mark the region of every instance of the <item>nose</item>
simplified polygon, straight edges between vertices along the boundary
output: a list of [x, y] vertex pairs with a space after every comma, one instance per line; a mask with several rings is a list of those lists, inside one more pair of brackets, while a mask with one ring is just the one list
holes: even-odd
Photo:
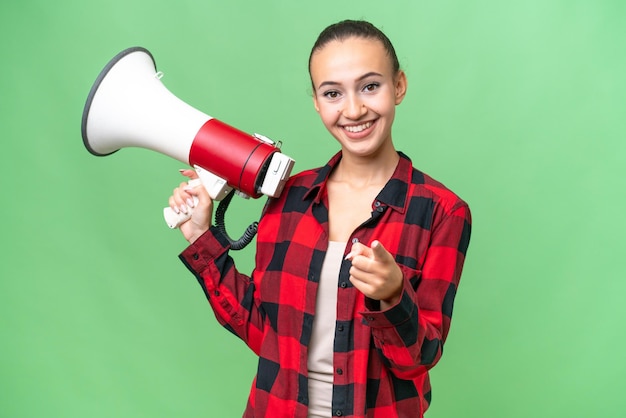
[[367, 109], [365, 105], [360, 98], [356, 95], [348, 95], [345, 101], [345, 105], [343, 109], [343, 116], [349, 119], [357, 120], [367, 113]]

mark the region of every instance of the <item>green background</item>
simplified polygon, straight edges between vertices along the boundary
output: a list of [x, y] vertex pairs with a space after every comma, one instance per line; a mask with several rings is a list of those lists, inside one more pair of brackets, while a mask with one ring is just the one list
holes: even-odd
[[[197, 283], [176, 257], [186, 244], [178, 232], [167, 229], [160, 212], [180, 178], [178, 161], [148, 150], [127, 148], [105, 159], [92, 156], [83, 147], [79, 126], [86, 96], [100, 70], [119, 50], [138, 45], [151, 50], [168, 89], [191, 105], [246, 132], [258, 132], [284, 143], [283, 152], [296, 160], [296, 171], [325, 163], [337, 148], [312, 107], [306, 64], [310, 47], [323, 26], [343, 18], [366, 18], [382, 28], [393, 41], [409, 80], [408, 96], [398, 110], [393, 140], [420, 168], [446, 184], [468, 201], [473, 211], [474, 231], [445, 355], [432, 374], [434, 392], [429, 417], [622, 417], [626, 408], [623, 391], [626, 375], [624, 281], [626, 195], [623, 174], [626, 146], [626, 2], [621, 0], [439, 1], [185, 1], [59, 1], [25, 0], [0, 3], [0, 154], [2, 218], [0, 265], [0, 417], [240, 417], [257, 363], [244, 345], [218, 325]], [[239, 230], [257, 217], [263, 202], [238, 199], [229, 212], [229, 227]], [[249, 248], [234, 255], [241, 270], [251, 271], [253, 252]]]

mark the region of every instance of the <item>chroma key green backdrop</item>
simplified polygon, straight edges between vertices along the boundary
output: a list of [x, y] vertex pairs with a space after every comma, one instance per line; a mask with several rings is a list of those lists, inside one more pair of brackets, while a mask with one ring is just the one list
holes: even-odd
[[[186, 244], [178, 232], [167, 229], [160, 214], [172, 189], [181, 181], [178, 161], [144, 149], [124, 149], [110, 157], [96, 158], [84, 149], [80, 132], [82, 110], [91, 85], [107, 61], [126, 47], [143, 46], [152, 52], [167, 88], [191, 105], [246, 132], [257, 132], [283, 142], [283, 152], [296, 159], [296, 171], [324, 164], [338, 146], [326, 132], [312, 106], [307, 71], [308, 51], [322, 27], [344, 18], [366, 18], [382, 28], [394, 42], [409, 81], [408, 96], [399, 108], [393, 137], [398, 148], [411, 156], [416, 166], [448, 185], [471, 204], [475, 226], [444, 358], [433, 371], [433, 403], [428, 418], [555, 418], [622, 417], [626, 408], [623, 391], [626, 374], [625, 280], [626, 52], [626, 4], [623, 0], [331, 1], [124, 1], [26, 0], [0, 3], [0, 155], [2, 214], [0, 265], [0, 417], [240, 417], [257, 363], [245, 346], [217, 323], [197, 283], [176, 258]], [[231, 206], [227, 220], [234, 234], [259, 216], [263, 201], [238, 199]], [[252, 270], [252, 248], [233, 254], [241, 270]]]

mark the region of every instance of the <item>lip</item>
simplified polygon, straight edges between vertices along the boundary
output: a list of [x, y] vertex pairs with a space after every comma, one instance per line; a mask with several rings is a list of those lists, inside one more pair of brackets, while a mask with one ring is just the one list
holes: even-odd
[[[378, 118], [373, 120], [369, 120], [358, 123], [345, 124], [339, 125], [342, 131], [348, 138], [353, 139], [360, 139], [368, 136], [374, 129], [377, 124]], [[352, 127], [358, 127], [362, 125], [366, 125], [367, 124], [371, 125], [360, 131], [355, 132], [346, 129]]]

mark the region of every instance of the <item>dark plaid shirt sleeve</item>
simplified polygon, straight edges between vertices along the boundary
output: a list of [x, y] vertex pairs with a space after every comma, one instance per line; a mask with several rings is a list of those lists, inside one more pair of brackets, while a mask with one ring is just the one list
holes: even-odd
[[[365, 298], [349, 281], [350, 262], [346, 260], [342, 263], [338, 279], [333, 361], [334, 368], [332, 410], [335, 416], [373, 418], [422, 417], [431, 400], [428, 371], [439, 360], [450, 325], [453, 304], [470, 238], [471, 218], [468, 205], [444, 186], [414, 168], [407, 157], [402, 154], [393, 176], [372, 204], [372, 217], [353, 232], [350, 240], [370, 245], [373, 240], [379, 240], [394, 256], [403, 273], [404, 283], [402, 297], [396, 305], [384, 311], [379, 310], [378, 302]], [[338, 153], [326, 166], [291, 177], [279, 199], [270, 200], [260, 221], [254, 270], [250, 276], [240, 273], [229, 254], [228, 243], [218, 230], [211, 229], [179, 256], [198, 279], [220, 323], [247, 343], [259, 357], [258, 370], [243, 417], [307, 417], [308, 391], [307, 361], [321, 268], [328, 245], [328, 204], [325, 186], [329, 174], [342, 157]]]
[[241, 273], [236, 269], [232, 258], [229, 254], [229, 243], [222, 233], [215, 227], [212, 228], [199, 238], [180, 255], [180, 260], [194, 273], [210, 304], [219, 323], [247, 343], [255, 353], [259, 354], [262, 336], [263, 318], [254, 299], [254, 284], [250, 277]]

